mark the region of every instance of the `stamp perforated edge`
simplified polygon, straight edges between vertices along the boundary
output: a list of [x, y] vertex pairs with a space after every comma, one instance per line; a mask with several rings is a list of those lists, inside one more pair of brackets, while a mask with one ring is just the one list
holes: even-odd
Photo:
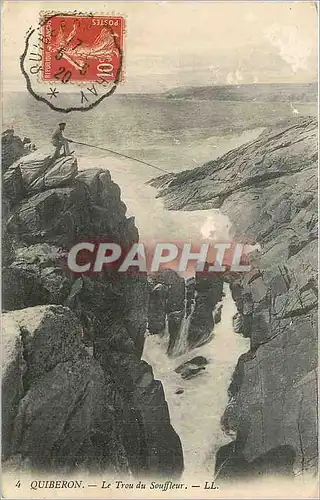
[[[116, 86], [125, 84], [126, 80], [126, 60], [125, 53], [127, 38], [127, 29], [128, 15], [114, 11], [110, 11], [102, 13], [98, 13], [77, 11], [67, 11], [59, 12], [51, 10], [52, 11], [42, 10], [39, 13], [39, 18], [38, 25], [35, 30], [42, 26], [42, 24], [49, 18], [59, 16], [59, 15], [81, 17], [120, 17], [124, 20], [122, 33], [123, 35], [123, 44], [121, 58], [121, 68], [118, 82], [110, 81], [108, 85], [116, 85]], [[73, 85], [79, 87], [81, 87], [94, 82], [93, 80], [83, 80], [81, 81], [71, 81], [66, 84], [69, 85]], [[36, 76], [39, 84], [46, 85], [50, 83], [41, 79], [41, 70]], [[58, 80], [54, 84], [66, 86], [67, 85]], [[41, 54], [41, 50], [39, 50], [39, 57]]]

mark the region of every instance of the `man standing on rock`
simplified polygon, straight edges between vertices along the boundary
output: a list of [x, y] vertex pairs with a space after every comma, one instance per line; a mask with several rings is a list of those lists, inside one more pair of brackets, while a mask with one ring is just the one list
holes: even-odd
[[63, 135], [63, 131], [65, 130], [66, 124], [65, 122], [60, 122], [55, 129], [53, 134], [52, 137], [52, 143], [56, 148], [56, 150], [54, 156], [57, 159], [60, 155], [61, 148], [63, 147], [64, 152], [64, 156], [66, 156], [70, 155], [69, 142], [71, 143], [74, 142], [70, 139], [65, 138]]

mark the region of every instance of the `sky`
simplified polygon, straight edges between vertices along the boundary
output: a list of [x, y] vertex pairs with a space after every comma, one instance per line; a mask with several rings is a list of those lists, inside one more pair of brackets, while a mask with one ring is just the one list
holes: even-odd
[[56, 11], [87, 10], [99, 14], [123, 14], [126, 19], [125, 57], [125, 82], [119, 90], [123, 92], [161, 92], [176, 87], [222, 84], [236, 84], [290, 82], [314, 82], [317, 78], [317, 14], [314, 2], [227, 1], [221, 2], [182, 1], [142, 2], [54, 2], [4, 0], [2, 7], [2, 73], [4, 90], [25, 90], [25, 82], [19, 67], [19, 57], [23, 51], [25, 34], [30, 26], [36, 26], [40, 11]]

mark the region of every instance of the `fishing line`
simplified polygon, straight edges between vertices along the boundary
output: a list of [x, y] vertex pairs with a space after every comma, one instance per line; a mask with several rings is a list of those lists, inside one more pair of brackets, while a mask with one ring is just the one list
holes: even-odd
[[126, 158], [143, 164], [162, 172], [167, 173], [171, 173], [159, 167], [153, 165], [149, 163], [142, 160], [137, 159], [128, 155], [123, 154], [109, 149], [93, 145], [77, 141], [72, 140], [69, 141], [76, 144], [82, 145], [93, 148], [108, 152], [116, 155], [121, 156]]

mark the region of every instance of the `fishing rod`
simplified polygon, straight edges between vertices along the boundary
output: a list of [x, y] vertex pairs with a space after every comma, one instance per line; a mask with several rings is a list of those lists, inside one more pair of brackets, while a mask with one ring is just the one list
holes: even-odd
[[93, 148], [108, 152], [116, 155], [121, 156], [126, 158], [143, 164], [162, 172], [167, 173], [171, 173], [167, 171], [151, 164], [147, 162], [140, 160], [124, 154], [105, 148], [89, 144], [73, 140], [71, 141], [70, 139], [70, 142], [77, 144], [82, 145]]

